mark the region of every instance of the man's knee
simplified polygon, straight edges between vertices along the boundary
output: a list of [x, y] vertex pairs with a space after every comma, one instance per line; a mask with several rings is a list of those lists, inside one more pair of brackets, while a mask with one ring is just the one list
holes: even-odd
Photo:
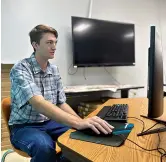
[[50, 136], [45, 133], [40, 131], [36, 129], [29, 128], [27, 129], [22, 129], [18, 131], [17, 132], [11, 139], [12, 143], [14, 146], [15, 147], [27, 153], [28, 153], [29, 156], [32, 157], [32, 162], [41, 161], [39, 162], [51, 161], [50, 158], [54, 160], [54, 162], [56, 158], [55, 143]]
[[30, 143], [27, 147], [28, 147], [29, 153], [31, 157], [35, 156], [37, 154], [44, 154], [42, 155], [46, 154], [55, 153], [56, 155], [55, 147], [55, 143], [54, 145], [49, 143], [45, 140], [41, 140], [40, 138], [40, 141], [35, 141], [35, 140]]

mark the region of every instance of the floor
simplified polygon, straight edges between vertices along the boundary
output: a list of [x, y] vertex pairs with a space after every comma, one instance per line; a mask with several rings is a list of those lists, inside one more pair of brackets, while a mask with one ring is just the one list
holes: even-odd
[[[14, 152], [12, 153], [10, 153], [6, 156], [5, 161], [6, 162], [30, 162], [30, 158], [26, 158], [21, 156]], [[3, 155], [3, 154], [8, 150], [4, 151], [1, 151], [1, 159]]]

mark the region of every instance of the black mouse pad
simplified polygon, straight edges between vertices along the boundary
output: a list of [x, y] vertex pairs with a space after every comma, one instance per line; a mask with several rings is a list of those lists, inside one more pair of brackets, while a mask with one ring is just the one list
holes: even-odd
[[[131, 127], [130, 131], [123, 133], [122, 131], [122, 133], [118, 135], [115, 135], [111, 134], [113, 135], [103, 137], [102, 135], [102, 137], [90, 135], [84, 133], [80, 131], [76, 131], [71, 133], [70, 136], [70, 138], [84, 141], [95, 143], [101, 144], [109, 146], [117, 147], [123, 145], [123, 144], [127, 138], [130, 133], [132, 129]], [[118, 125], [120, 126], [123, 124], [119, 123]], [[117, 122], [116, 125], [117, 126]], [[121, 136], [122, 135], [124, 136]]]

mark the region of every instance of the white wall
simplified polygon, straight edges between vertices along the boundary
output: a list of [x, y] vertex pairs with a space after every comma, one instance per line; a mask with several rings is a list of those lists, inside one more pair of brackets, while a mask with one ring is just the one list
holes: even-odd
[[71, 50], [71, 16], [76, 15], [80, 16], [84, 16], [84, 17], [88, 15], [88, 10], [89, 0], [83, 0], [85, 1], [77, 0], [29, 0], [2, 0], [2, 51], [1, 49], [2, 57], [2, 63], [14, 63], [26, 57], [29, 57], [33, 51], [30, 43], [28, 34], [30, 30], [34, 27], [39, 24], [47, 24], [53, 27], [57, 30], [59, 34], [59, 38], [56, 55], [56, 60], [50, 62], [56, 63], [59, 67], [65, 85], [66, 84], [70, 84], [70, 76], [66, 73], [69, 66], [72, 54]]
[[163, 50], [164, 66], [164, 81], [166, 84], [166, 16], [165, 18], [166, 12], [166, 0], [160, 0], [159, 7], [159, 12], [160, 16], [159, 23], [159, 27], [161, 35], [162, 45]]
[[[150, 41], [149, 39], [150, 37], [150, 25], [155, 25], [159, 28], [159, 18], [163, 23], [164, 16], [160, 18], [161, 14], [160, 16], [159, 11], [160, 10], [162, 5], [162, 9], [166, 8], [166, 6], [162, 1], [150, 0], [139, 0], [135, 1], [131, 0], [104, 0], [106, 1], [95, 0], [92, 15], [93, 18], [104, 19], [113, 21], [130, 22], [135, 24], [135, 46], [136, 62], [136, 66], [134, 67], [122, 67], [108, 68], [113, 71], [112, 72], [116, 78], [118, 80], [122, 83], [126, 84], [130, 83], [131, 84], [139, 84], [147, 86], [147, 73], [148, 49]], [[144, 91], [140, 91], [140, 95], [139, 93], [138, 96], [146, 96], [146, 89], [145, 87]], [[165, 10], [162, 10], [162, 12], [165, 12]]]
[[[79, 68], [75, 75], [68, 75], [68, 69], [72, 62], [71, 26], [71, 16], [78, 16], [87, 17], [88, 13], [89, 5], [90, 0], [60, 0], [18, 0], [2, 0], [2, 63], [9, 63], [8, 60], [15, 62], [22, 58], [27, 57], [31, 54], [32, 50], [29, 40], [28, 33], [34, 26], [41, 23], [50, 25], [57, 29], [59, 33], [59, 40], [56, 55], [56, 59], [50, 62], [54, 63], [58, 65], [63, 81], [65, 85], [92, 84], [106, 84], [115, 83], [111, 76], [105, 72], [104, 68]], [[106, 69], [122, 84], [126, 84], [147, 85], [147, 60], [149, 43], [150, 25], [157, 25], [161, 24], [162, 37], [164, 50], [164, 54], [166, 51], [166, 38], [165, 27], [166, 23], [164, 15], [165, 15], [166, 1], [164, 0], [93, 0], [92, 13], [92, 18], [114, 21], [128, 22], [135, 24], [135, 44], [136, 66], [132, 67], [110, 67]], [[146, 89], [140, 90], [138, 96], [146, 96]], [[85, 69], [86, 81], [83, 76], [83, 72]], [[71, 69], [73, 73], [76, 69]], [[21, 56], [21, 58], [16, 56]]]
[[[162, 43], [163, 50], [164, 66], [164, 83], [166, 84], [166, 16], [165, 18], [166, 12], [166, 0], [160, 0], [159, 8], [159, 12], [160, 16], [159, 23], [161, 33]], [[164, 91], [166, 91], [166, 86], [164, 87]]]

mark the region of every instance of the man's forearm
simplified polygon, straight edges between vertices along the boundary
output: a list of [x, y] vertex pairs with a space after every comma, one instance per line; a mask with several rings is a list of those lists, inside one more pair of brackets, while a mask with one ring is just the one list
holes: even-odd
[[111, 133], [113, 128], [112, 126], [105, 121], [100, 118], [96, 116], [89, 118], [85, 119], [81, 119], [62, 110], [53, 104], [47, 101], [43, 98], [44, 97], [39, 95], [37, 96], [33, 96], [29, 101], [30, 104], [40, 113], [50, 118], [51, 119], [69, 126], [77, 129], [80, 130], [88, 128], [92, 129], [92, 130], [98, 134], [100, 134], [100, 131], [106, 134]]
[[80, 118], [75, 112], [67, 103], [64, 103], [58, 106], [62, 109], [62, 110], [66, 112], [79, 118]]
[[56, 122], [62, 123], [69, 126], [77, 129], [78, 125], [78, 124], [82, 119], [68, 113], [62, 110], [53, 104], [47, 101], [41, 96], [36, 96], [32, 97], [29, 101], [32, 106], [40, 113], [48, 117], [53, 120], [58, 121]]

